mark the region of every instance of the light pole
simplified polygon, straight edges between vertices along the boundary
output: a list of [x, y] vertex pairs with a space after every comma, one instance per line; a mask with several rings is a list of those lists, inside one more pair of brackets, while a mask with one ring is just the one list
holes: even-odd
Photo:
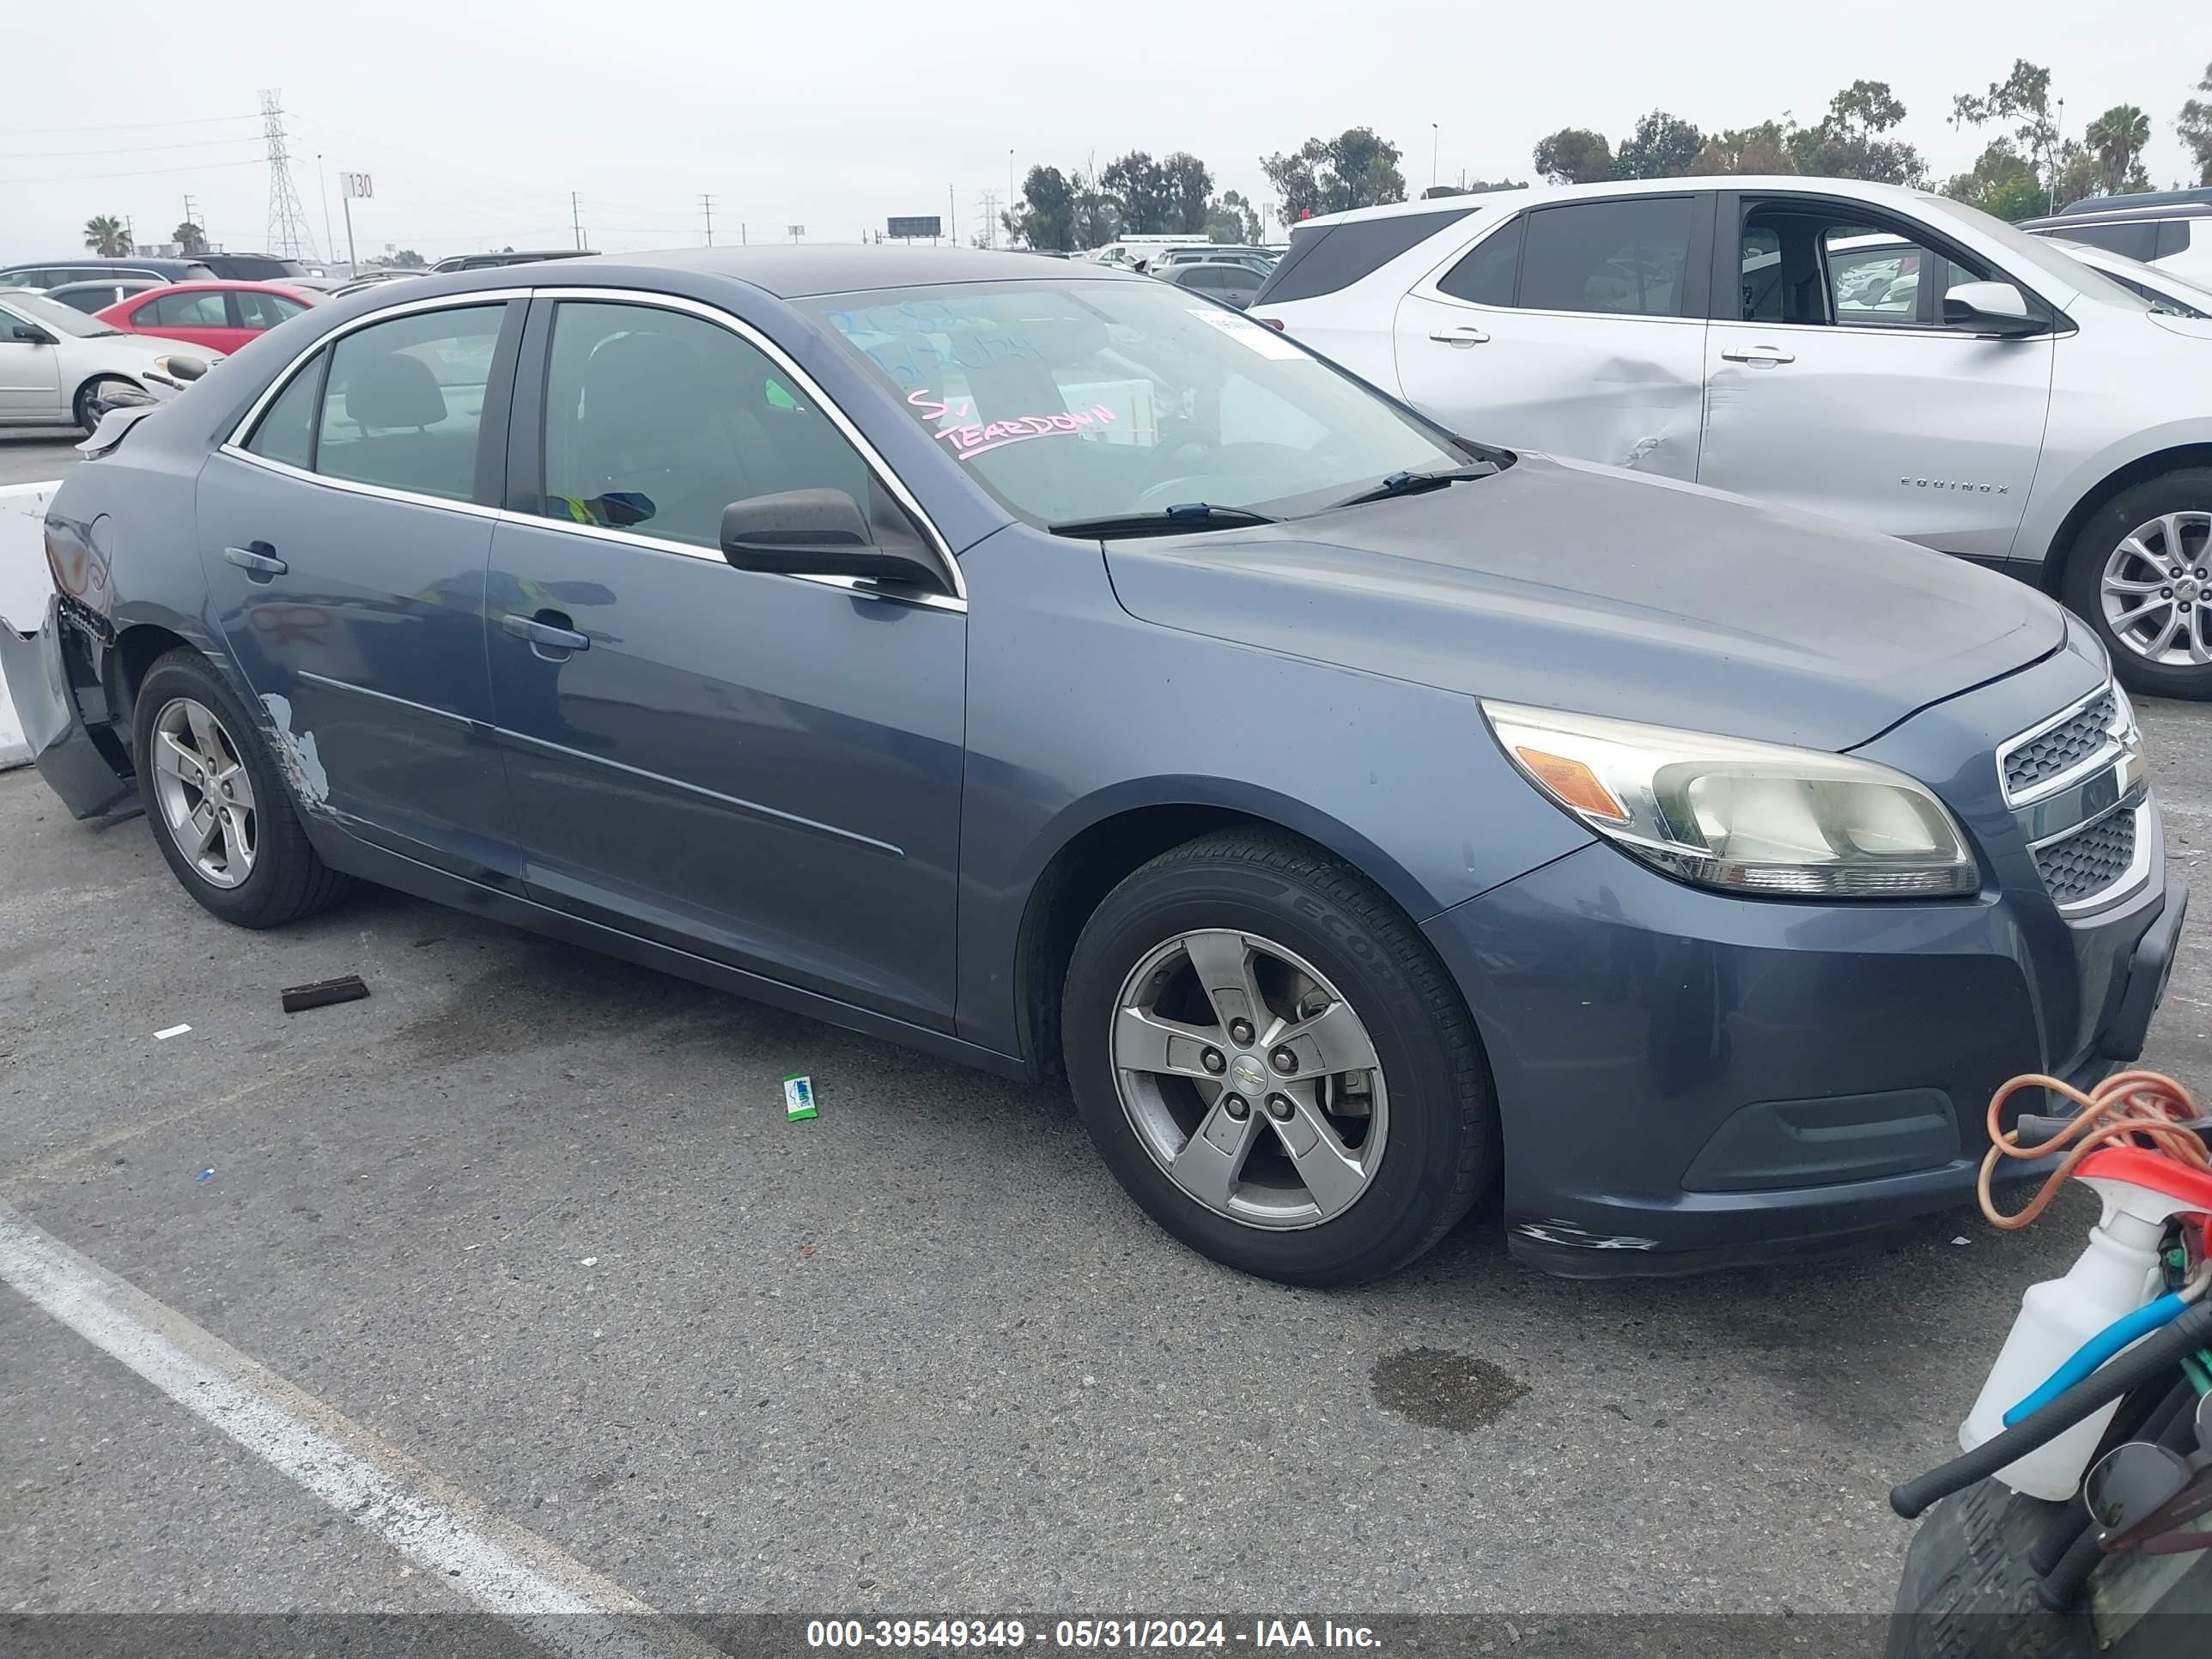
[[[1010, 220], [1013, 218], [1016, 201], [1015, 179], [1015, 149], [1010, 145], [1007, 154], [1008, 159], [1008, 187], [1006, 201], [1006, 211]], [[1010, 247], [1012, 241], [1013, 234], [1010, 228]]]
[[1432, 121], [1432, 159], [1431, 191], [1434, 191], [1437, 180], [1437, 161], [1440, 147], [1440, 130], [1437, 123]]
[[[336, 264], [336, 244], [328, 209], [327, 172], [325, 167], [323, 153], [318, 152], [316, 157], [318, 167], [318, 177], [325, 222], [325, 246], [329, 248], [331, 263]], [[349, 271], [349, 275], [358, 275], [357, 271]]]

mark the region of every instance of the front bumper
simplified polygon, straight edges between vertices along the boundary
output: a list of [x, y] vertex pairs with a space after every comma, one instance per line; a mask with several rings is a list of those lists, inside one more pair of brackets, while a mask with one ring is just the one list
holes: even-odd
[[[1736, 899], [1681, 886], [1599, 843], [1435, 917], [1425, 929], [1467, 994], [1488, 1049], [1504, 1141], [1504, 1219], [1513, 1254], [1535, 1267], [1572, 1277], [1680, 1273], [1826, 1249], [1850, 1237], [1972, 1201], [1990, 1095], [2021, 1072], [2049, 1071], [2085, 1087], [2140, 1054], [2186, 911], [2186, 888], [2166, 885], [2161, 848], [2146, 886], [2087, 927], [2069, 927], [2063, 960], [2005, 895], [1951, 904], [1828, 906]], [[2097, 1010], [2088, 1041], [2053, 1053], [2045, 1032], [2072, 1028], [2051, 1012], [2080, 997]], [[2007, 1182], [2041, 1178], [2044, 1164], [2008, 1163]]]
[[86, 818], [112, 811], [131, 801], [136, 791], [118, 736], [104, 718], [87, 720], [87, 702], [105, 714], [106, 699], [91, 665], [90, 639], [69, 637], [74, 625], [63, 616], [61, 595], [50, 595], [41, 628], [36, 635], [21, 635], [11, 626], [0, 626], [0, 668], [30, 753], [42, 776], [76, 817]]

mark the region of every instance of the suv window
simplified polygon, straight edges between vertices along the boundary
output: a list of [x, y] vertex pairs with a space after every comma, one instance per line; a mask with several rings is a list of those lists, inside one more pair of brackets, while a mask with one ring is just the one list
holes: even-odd
[[1294, 232], [1290, 250], [1279, 262], [1255, 303], [1297, 301], [1336, 292], [1360, 280], [1424, 240], [1477, 210], [1467, 208], [1357, 221]]
[[469, 500], [473, 493], [478, 436], [489, 372], [507, 308], [501, 303], [411, 314], [358, 330], [335, 343], [320, 407], [314, 470], [332, 477], [454, 500]]
[[2100, 224], [2068, 225], [2063, 228], [2063, 239], [2091, 246], [2147, 263], [2157, 256], [2160, 221], [2143, 220], [2136, 222]]
[[1516, 218], [1484, 239], [1437, 282], [1440, 292], [1473, 303], [1503, 307], [1514, 304], [1516, 283], [1527, 225], [1526, 216]]
[[722, 512], [730, 502], [764, 494], [813, 488], [838, 489], [869, 511], [872, 493], [866, 465], [825, 414], [794, 392], [765, 355], [727, 329], [686, 313], [630, 303], [562, 302], [556, 313], [548, 368], [544, 465], [547, 516], [574, 522], [623, 529], [703, 547], [718, 547]]
[[2164, 260], [2192, 246], [2192, 223], [2203, 228], [2208, 222], [2178, 218], [2160, 222], [2157, 247], [2157, 257]]
[[325, 354], [319, 353], [295, 374], [290, 382], [265, 411], [244, 447], [249, 453], [306, 470], [313, 468], [316, 410]]
[[1930, 251], [1894, 237], [1845, 228], [1832, 228], [1823, 233], [1822, 248], [1827, 276], [1831, 317], [1840, 325], [1911, 326], [1923, 320], [1922, 286], [1924, 274], [1931, 279], [1948, 264]]
[[1954, 259], [1920, 236], [1891, 226], [1869, 226], [1841, 204], [1784, 199], [1747, 204], [1741, 234], [1741, 270], [1740, 319], [1775, 323], [1895, 328], [1941, 327], [1942, 297], [1953, 285], [1988, 279], [1987, 268]]
[[1533, 210], [1529, 215], [1516, 300], [1522, 308], [1659, 316], [1676, 316], [1680, 311], [1695, 204], [1689, 198], [1634, 198]]

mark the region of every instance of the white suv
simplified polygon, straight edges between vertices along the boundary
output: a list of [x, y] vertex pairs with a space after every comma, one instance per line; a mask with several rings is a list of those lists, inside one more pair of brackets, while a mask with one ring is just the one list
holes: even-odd
[[[1468, 436], [1629, 467], [1850, 520], [2037, 581], [2096, 626], [2128, 685], [2153, 694], [2212, 699], [2212, 321], [2168, 315], [2040, 240], [1948, 199], [1888, 186], [1792, 177], [1674, 179], [1521, 191], [1370, 209], [1305, 222], [1249, 314], [1281, 328]], [[1618, 555], [1578, 546], [1562, 524], [1561, 557]]]

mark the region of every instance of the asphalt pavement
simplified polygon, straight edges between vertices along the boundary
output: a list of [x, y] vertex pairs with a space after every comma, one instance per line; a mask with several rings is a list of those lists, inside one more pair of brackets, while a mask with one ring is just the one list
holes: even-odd
[[[1024, 1088], [386, 891], [281, 933], [229, 929], [185, 896], [138, 819], [75, 823], [29, 769], [0, 778], [0, 1252], [48, 1251], [51, 1294], [0, 1293], [0, 1612], [461, 1609], [482, 1552], [427, 1571], [390, 1505], [327, 1490], [348, 1452], [447, 1495], [483, 1538], [668, 1613], [1293, 1609], [1492, 1613], [1887, 1610], [1910, 1529], [1887, 1510], [1889, 1485], [1943, 1459], [2026, 1285], [2072, 1258], [2094, 1212], [2077, 1195], [2023, 1235], [2000, 1236], [1966, 1210], [1837, 1261], [1675, 1281], [1585, 1284], [1537, 1278], [1507, 1259], [1493, 1199], [1410, 1273], [1356, 1291], [1301, 1292], [1245, 1279], [1192, 1255], [1146, 1222], [1095, 1159], [1064, 1095]], [[2212, 837], [2212, 710], [2142, 704], [2176, 867], [2203, 881]], [[2212, 1093], [2212, 933], [2193, 926], [2145, 1060]], [[239, 1377], [331, 1440], [227, 1436], [219, 1391]], [[369, 1000], [285, 1017], [279, 988], [353, 972]], [[810, 1073], [820, 1117], [787, 1122], [780, 1079]], [[48, 457], [0, 440], [8, 477]]]

